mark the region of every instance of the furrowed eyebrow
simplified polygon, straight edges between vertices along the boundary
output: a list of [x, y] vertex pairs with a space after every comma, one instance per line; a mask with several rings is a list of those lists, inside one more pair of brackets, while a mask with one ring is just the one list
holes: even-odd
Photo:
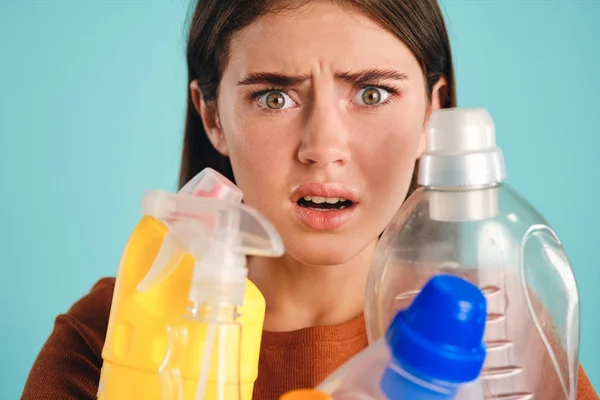
[[238, 81], [238, 85], [270, 84], [275, 86], [288, 87], [296, 86], [310, 79], [310, 76], [298, 76], [286, 75], [277, 73], [261, 72], [257, 72], [255, 73], [250, 73], [242, 80]]
[[336, 74], [337, 79], [338, 78], [354, 84], [358, 84], [376, 81], [381, 80], [404, 80], [408, 79], [408, 76], [402, 72], [391, 69], [367, 69], [369, 70], [360, 71], [355, 73], [347, 72]]
[[[239, 85], [245, 85], [268, 84], [280, 87], [291, 87], [299, 85], [311, 79], [309, 75], [287, 75], [278, 73], [264, 72], [254, 72], [249, 74], [236, 83]], [[409, 77], [402, 72], [391, 69], [370, 69], [356, 72], [342, 72], [335, 75], [337, 79], [340, 79], [353, 84], [358, 84], [376, 81], [385, 79], [392, 80], [405, 80]]]

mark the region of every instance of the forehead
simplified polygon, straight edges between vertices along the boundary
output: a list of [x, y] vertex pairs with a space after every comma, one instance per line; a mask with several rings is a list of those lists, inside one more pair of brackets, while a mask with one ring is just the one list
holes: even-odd
[[291, 74], [307, 74], [319, 66], [338, 71], [348, 71], [360, 69], [379, 68], [400, 69], [411, 78], [420, 71], [419, 64], [410, 50], [399, 38], [355, 8], [346, 7], [327, 1], [316, 1], [296, 9], [263, 15], [249, 25], [232, 36], [226, 69], [231, 69], [240, 74], [258, 71], [284, 71]]

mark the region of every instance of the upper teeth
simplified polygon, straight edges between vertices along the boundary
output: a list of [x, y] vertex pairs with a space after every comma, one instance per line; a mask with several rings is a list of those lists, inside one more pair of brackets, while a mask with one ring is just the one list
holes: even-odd
[[344, 202], [348, 200], [344, 198], [330, 198], [315, 196], [305, 196], [302, 198], [306, 201], [311, 201], [314, 203], [318, 204], [325, 203], [334, 204], [338, 202]]

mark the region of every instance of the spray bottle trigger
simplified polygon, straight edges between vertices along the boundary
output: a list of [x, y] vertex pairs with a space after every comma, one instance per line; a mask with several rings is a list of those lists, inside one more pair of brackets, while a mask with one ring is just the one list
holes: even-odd
[[165, 280], [175, 269], [182, 259], [185, 253], [185, 249], [181, 245], [173, 233], [169, 231], [165, 236], [156, 258], [148, 272], [141, 282], [138, 284], [137, 289], [140, 292], [144, 292], [150, 290]]

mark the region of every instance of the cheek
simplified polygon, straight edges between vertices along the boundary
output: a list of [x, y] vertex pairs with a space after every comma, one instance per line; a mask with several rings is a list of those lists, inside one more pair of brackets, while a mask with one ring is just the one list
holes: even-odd
[[403, 200], [409, 185], [417, 154], [419, 142], [423, 128], [423, 122], [425, 115], [425, 110], [411, 107], [404, 110], [397, 110], [371, 119], [369, 132], [366, 126], [362, 125], [364, 139], [356, 142], [355, 151], [356, 155], [354, 161], [358, 163], [371, 192], [382, 199], [388, 199], [395, 203]]
[[273, 190], [269, 191], [263, 190], [265, 187], [274, 188], [279, 186], [285, 181], [285, 177], [291, 164], [289, 156], [293, 154], [294, 142], [289, 127], [276, 120], [254, 115], [250, 113], [238, 112], [234, 109], [231, 116], [223, 119], [228, 122], [223, 125], [230, 157], [237, 184], [244, 193], [244, 201], [251, 205], [257, 206], [269, 200], [265, 197], [273, 197]]

